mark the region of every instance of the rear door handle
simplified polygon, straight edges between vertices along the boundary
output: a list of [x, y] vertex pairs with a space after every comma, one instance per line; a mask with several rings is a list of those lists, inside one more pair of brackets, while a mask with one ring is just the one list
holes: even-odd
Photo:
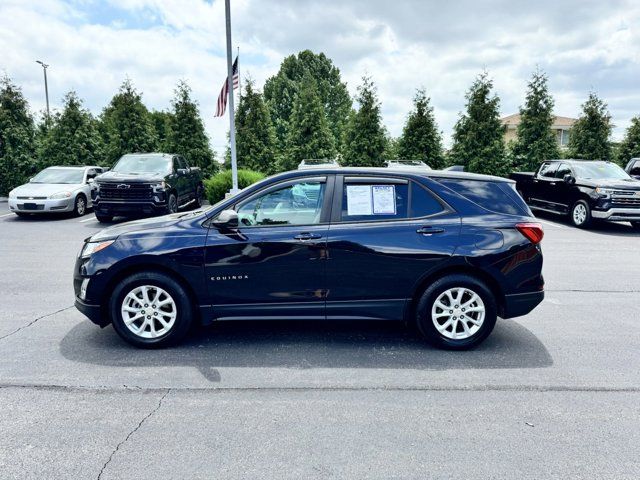
[[304, 232], [294, 236], [294, 239], [303, 241], [322, 238], [322, 236], [317, 234], [306, 232]]
[[416, 230], [416, 233], [425, 235], [429, 235], [433, 234], [442, 233], [445, 231], [443, 228], [430, 226], [424, 226]]

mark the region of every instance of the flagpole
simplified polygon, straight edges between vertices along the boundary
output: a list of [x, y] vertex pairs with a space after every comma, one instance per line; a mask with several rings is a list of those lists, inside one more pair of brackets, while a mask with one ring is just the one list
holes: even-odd
[[232, 177], [232, 188], [229, 192], [233, 195], [239, 192], [238, 184], [237, 169], [236, 145], [235, 138], [234, 99], [232, 63], [231, 25], [230, 12], [230, 0], [225, 0], [226, 34], [227, 60], [228, 72], [228, 100], [230, 127], [230, 145], [231, 155]]

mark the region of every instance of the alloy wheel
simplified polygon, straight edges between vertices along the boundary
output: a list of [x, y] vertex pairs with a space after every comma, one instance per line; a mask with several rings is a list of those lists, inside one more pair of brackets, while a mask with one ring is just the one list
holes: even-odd
[[454, 340], [463, 340], [471, 337], [479, 331], [484, 321], [486, 309], [484, 303], [479, 295], [471, 289], [463, 287], [454, 287], [446, 290], [438, 296], [433, 305], [431, 315], [432, 321], [438, 332], [445, 337]]
[[124, 297], [121, 307], [121, 313], [124, 324], [133, 334], [139, 337], [148, 339], [162, 336], [168, 333], [174, 325], [177, 317], [177, 308], [176, 303], [169, 293], [160, 287], [149, 285], [142, 285], [134, 288]]
[[573, 212], [573, 220], [576, 225], [580, 225], [584, 223], [587, 217], [587, 210], [585, 206], [583, 204], [579, 203], [574, 207]]
[[78, 198], [76, 202], [76, 212], [78, 216], [83, 216], [86, 210], [86, 203], [83, 197], [78, 197]]

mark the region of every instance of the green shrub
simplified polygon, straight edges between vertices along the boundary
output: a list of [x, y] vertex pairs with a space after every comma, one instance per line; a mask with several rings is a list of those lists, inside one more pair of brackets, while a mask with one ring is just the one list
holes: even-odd
[[[204, 181], [206, 197], [211, 204], [213, 204], [225, 198], [225, 194], [232, 188], [232, 174], [231, 170], [225, 170]], [[245, 188], [265, 177], [262, 173], [250, 170], [242, 170], [238, 170], [238, 185], [240, 189]]]

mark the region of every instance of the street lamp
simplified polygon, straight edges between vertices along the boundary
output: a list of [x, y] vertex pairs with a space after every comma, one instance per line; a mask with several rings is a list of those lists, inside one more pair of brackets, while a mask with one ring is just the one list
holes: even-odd
[[47, 120], [51, 119], [50, 118], [49, 101], [48, 91], [47, 74], [47, 69], [50, 65], [46, 64], [39, 60], [36, 60], [36, 63], [40, 64], [43, 68], [44, 75], [45, 89], [46, 102], [47, 116]]

